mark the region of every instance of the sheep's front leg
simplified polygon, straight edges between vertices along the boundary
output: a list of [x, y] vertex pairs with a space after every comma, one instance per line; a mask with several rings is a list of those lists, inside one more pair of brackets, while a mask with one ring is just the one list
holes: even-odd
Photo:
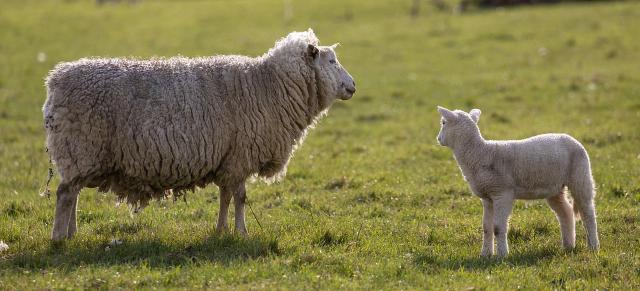
[[555, 213], [560, 224], [563, 247], [569, 249], [573, 249], [575, 246], [575, 221], [573, 211], [571, 206], [564, 193], [559, 194], [561, 195], [554, 196], [546, 199], [550, 207]]
[[233, 195], [233, 191], [228, 187], [220, 186], [220, 206], [218, 220], [217, 222], [216, 233], [219, 234], [226, 232], [228, 229], [228, 224], [227, 220], [228, 214], [228, 210], [232, 195]]
[[235, 217], [235, 228], [237, 232], [243, 236], [247, 236], [248, 234], [247, 229], [245, 223], [245, 212], [244, 212], [246, 200], [246, 191], [244, 183], [234, 192]]
[[483, 243], [481, 252], [481, 256], [486, 257], [492, 256], [494, 253], [494, 235], [493, 231], [494, 227], [493, 218], [494, 215], [493, 210], [493, 202], [489, 199], [482, 199], [483, 207], [483, 218], [482, 222], [483, 230]]
[[497, 196], [498, 197], [493, 197], [494, 223], [494, 234], [497, 241], [497, 254], [499, 257], [503, 257], [509, 254], [507, 238], [508, 226], [508, 220], [512, 210], [514, 197], [512, 192], [504, 192]]

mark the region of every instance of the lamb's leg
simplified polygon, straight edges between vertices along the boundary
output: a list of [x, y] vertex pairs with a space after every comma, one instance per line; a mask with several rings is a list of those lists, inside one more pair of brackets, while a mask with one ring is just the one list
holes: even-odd
[[573, 211], [571, 206], [564, 193], [560, 193], [562, 194], [556, 196], [550, 197], [546, 199], [550, 207], [555, 213], [560, 224], [563, 247], [569, 249], [573, 249], [575, 246], [575, 223]]
[[73, 202], [70, 219], [69, 220], [69, 224], [67, 234], [67, 238], [72, 238], [75, 234], [77, 230], [77, 218], [76, 220], [77, 209], [78, 195], [74, 195], [76, 196], [73, 196]]
[[574, 199], [574, 207], [578, 212], [583, 220], [583, 224], [587, 233], [588, 246], [593, 250], [597, 250], [599, 247], [594, 199], [596, 194], [593, 180], [588, 158], [586, 152], [583, 151], [576, 159], [573, 172], [568, 187]]
[[243, 182], [234, 193], [235, 217], [235, 228], [237, 232], [243, 236], [247, 236], [248, 234], [246, 227], [245, 220], [245, 214], [244, 210], [246, 201], [246, 190]]
[[593, 250], [597, 250], [599, 247], [599, 242], [597, 230], [596, 216], [594, 203], [593, 199], [588, 199], [587, 201], [581, 200], [576, 201], [579, 205], [580, 209], [580, 213], [585, 229], [587, 233], [587, 239], [588, 247]]
[[220, 186], [220, 206], [218, 219], [216, 229], [216, 233], [219, 234], [226, 232], [228, 229], [228, 224], [227, 220], [228, 214], [228, 210], [232, 195], [233, 195], [233, 191], [228, 187]]
[[497, 196], [492, 198], [493, 202], [494, 218], [494, 234], [496, 238], [497, 242], [497, 254], [499, 257], [503, 257], [509, 254], [507, 238], [508, 226], [508, 220], [512, 210], [513, 204], [513, 194], [510, 192], [504, 192]]
[[58, 186], [56, 194], [57, 195], [55, 216], [53, 229], [52, 232], [52, 241], [61, 241], [68, 237], [70, 220], [75, 211], [74, 202], [77, 198], [80, 188], [76, 186], [71, 185], [68, 183], [63, 182]]
[[486, 257], [494, 255], [494, 237], [493, 230], [494, 226], [493, 219], [494, 214], [493, 211], [493, 202], [488, 199], [482, 199], [483, 207], [483, 219], [482, 223], [483, 229], [483, 243], [481, 252], [481, 256]]

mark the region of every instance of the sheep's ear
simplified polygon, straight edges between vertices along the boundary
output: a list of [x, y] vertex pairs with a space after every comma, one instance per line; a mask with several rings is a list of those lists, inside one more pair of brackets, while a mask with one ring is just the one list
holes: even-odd
[[470, 112], [471, 117], [474, 122], [477, 123], [478, 123], [479, 119], [480, 119], [481, 111], [480, 109], [472, 109]]
[[319, 53], [319, 52], [318, 48], [314, 45], [310, 44], [308, 44], [307, 52], [309, 56], [313, 59], [316, 59]]
[[456, 119], [456, 114], [453, 112], [443, 107], [439, 106], [438, 105], [437, 109], [441, 115], [445, 120], [451, 121]]

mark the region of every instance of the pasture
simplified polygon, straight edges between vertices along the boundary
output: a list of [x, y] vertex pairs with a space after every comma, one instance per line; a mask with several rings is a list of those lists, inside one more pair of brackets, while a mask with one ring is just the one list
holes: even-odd
[[[411, 1], [314, 0], [310, 1], [145, 1], [135, 4], [95, 5], [93, 1], [7, 1], [0, 3], [0, 239], [10, 247], [0, 253], [0, 289], [128, 288], [351, 289], [640, 289], [640, 2], [602, 2], [484, 10], [458, 14], [424, 5], [416, 17], [410, 16]], [[79, 199], [78, 235], [67, 243], [52, 245], [50, 235], [56, 198], [39, 196], [46, 182], [48, 167], [41, 107], [45, 99], [44, 78], [56, 63], [91, 56], [201, 56], [217, 54], [261, 55], [286, 33], [313, 28], [324, 46], [339, 42], [338, 58], [357, 83], [357, 94], [350, 100], [336, 102], [294, 155], [284, 181], [270, 186], [258, 181], [247, 185], [249, 238], [213, 234], [219, 204], [217, 188], [213, 185], [186, 195], [186, 201], [156, 201], [139, 214], [133, 215], [125, 205], [115, 206], [115, 195], [84, 189]], [[586, 249], [584, 228], [577, 223], [577, 249], [567, 252], [560, 247], [560, 231], [555, 216], [543, 201], [517, 201], [511, 219], [509, 238], [511, 254], [504, 260], [480, 258], [482, 205], [470, 192], [449, 150], [435, 143], [440, 124], [436, 105], [467, 110], [479, 107], [484, 113], [479, 125], [486, 139], [517, 139], [548, 132], [567, 132], [582, 142], [590, 155], [598, 191], [596, 198], [601, 249], [597, 254]]]

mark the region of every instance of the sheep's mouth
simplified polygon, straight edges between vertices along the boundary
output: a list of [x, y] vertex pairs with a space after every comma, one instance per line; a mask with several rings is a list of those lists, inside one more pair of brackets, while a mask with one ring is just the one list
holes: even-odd
[[345, 87], [343, 87], [344, 93], [346, 93], [341, 96], [340, 97], [341, 100], [348, 100], [352, 98], [356, 91], [355, 87], [351, 88]]

